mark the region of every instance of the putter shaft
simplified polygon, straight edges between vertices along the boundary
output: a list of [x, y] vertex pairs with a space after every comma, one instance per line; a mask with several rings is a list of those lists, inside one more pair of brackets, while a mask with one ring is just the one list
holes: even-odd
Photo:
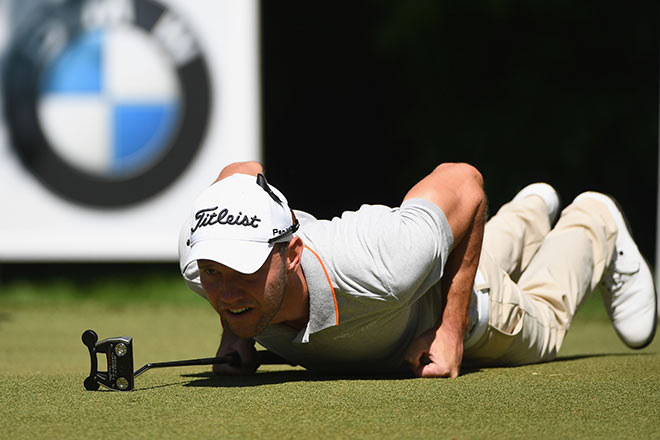
[[201, 365], [208, 365], [225, 364], [236, 365], [240, 363], [240, 359], [237, 353], [232, 353], [227, 356], [221, 357], [205, 358], [175, 361], [148, 363], [134, 372], [134, 377], [136, 377], [149, 369], [156, 368]]
[[[207, 365], [228, 364], [234, 366], [240, 365], [240, 358], [236, 352], [228, 354], [227, 356], [174, 361], [149, 363], [135, 371], [133, 377], [136, 377], [149, 369], [155, 368], [202, 365]], [[269, 364], [291, 364], [287, 361], [274, 353], [266, 351], [258, 351], [258, 360], [260, 365]]]

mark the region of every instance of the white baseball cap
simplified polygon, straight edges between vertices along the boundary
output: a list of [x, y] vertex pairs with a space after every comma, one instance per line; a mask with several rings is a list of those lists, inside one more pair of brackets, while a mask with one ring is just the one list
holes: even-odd
[[299, 225], [286, 199], [280, 191], [269, 185], [263, 175], [253, 176], [242, 174], [234, 174], [215, 183], [202, 192], [194, 202], [191, 215], [189, 234], [186, 244], [190, 249], [183, 267], [185, 268], [192, 262], [202, 259], [212, 260], [244, 274], [252, 274], [262, 267], [276, 243], [289, 241]]

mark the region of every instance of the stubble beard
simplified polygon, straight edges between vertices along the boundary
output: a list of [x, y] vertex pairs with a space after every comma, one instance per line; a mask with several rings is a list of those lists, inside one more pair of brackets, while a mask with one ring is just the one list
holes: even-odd
[[264, 300], [260, 318], [252, 329], [245, 332], [236, 331], [229, 326], [234, 334], [242, 338], [252, 338], [262, 333], [280, 310], [284, 299], [287, 284], [286, 271], [286, 261], [283, 261], [274, 280], [266, 286], [264, 294]]

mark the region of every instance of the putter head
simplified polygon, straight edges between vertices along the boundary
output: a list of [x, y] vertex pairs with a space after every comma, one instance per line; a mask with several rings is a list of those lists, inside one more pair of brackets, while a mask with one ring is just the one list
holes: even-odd
[[[99, 341], [96, 333], [92, 330], [86, 330], [82, 335], [82, 342], [87, 346], [90, 356], [90, 375], [85, 379], [84, 383], [85, 389], [93, 391], [99, 389], [100, 384], [112, 390], [125, 391], [131, 391], [134, 387], [133, 356], [132, 338], [127, 336], [109, 338]], [[105, 354], [107, 358], [107, 371], [98, 371], [97, 353]]]

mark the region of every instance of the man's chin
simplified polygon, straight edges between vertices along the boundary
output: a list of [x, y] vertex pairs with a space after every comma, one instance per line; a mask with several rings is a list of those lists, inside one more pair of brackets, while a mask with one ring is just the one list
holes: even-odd
[[243, 339], [253, 338], [259, 335], [272, 323], [275, 313], [265, 313], [260, 309], [255, 307], [241, 313], [235, 314], [225, 310], [220, 313], [224, 325], [229, 327], [229, 330], [235, 335]]
[[234, 335], [242, 339], [249, 339], [253, 338], [257, 336], [262, 332], [260, 331], [258, 332], [254, 330], [236, 329], [231, 326], [229, 326], [229, 328]]
[[225, 324], [234, 335], [244, 339], [253, 338], [257, 336], [262, 333], [266, 326], [258, 324], [254, 325], [242, 325], [239, 323], [234, 322], [230, 319], [224, 318], [223, 320]]

